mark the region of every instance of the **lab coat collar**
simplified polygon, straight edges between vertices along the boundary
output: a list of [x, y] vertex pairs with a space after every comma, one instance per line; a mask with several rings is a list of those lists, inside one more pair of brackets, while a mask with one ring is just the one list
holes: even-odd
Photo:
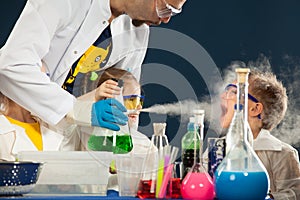
[[[95, 29], [95, 20], [99, 21], [99, 23], [104, 23], [100, 20], [102, 19], [106, 19], [108, 21], [112, 15], [110, 7], [110, 0], [101, 0], [103, 1], [96, 0], [92, 0], [90, 8], [83, 23], [80, 29], [89, 30]], [[98, 35], [97, 36], [98, 38]]]
[[266, 150], [277, 151], [281, 151], [282, 149], [282, 142], [278, 139], [270, 134], [270, 131], [263, 129], [262, 129], [256, 139], [254, 139], [253, 144], [254, 151], [255, 150]]
[[[22, 127], [16, 126], [10, 123], [9, 121], [4, 115], [0, 114], [0, 135], [8, 134], [13, 134], [17, 133], [12, 152], [13, 154], [17, 154], [19, 151], [23, 151], [25, 150], [30, 151], [37, 150], [35, 146], [32, 143], [26, 134], [24, 129]], [[44, 126], [41, 126], [41, 130], [43, 142], [43, 151], [52, 150], [58, 151], [63, 140], [63, 135], [57, 133], [49, 129]]]
[[4, 115], [0, 114], [0, 134], [4, 134], [15, 131], [15, 128], [13, 126]]

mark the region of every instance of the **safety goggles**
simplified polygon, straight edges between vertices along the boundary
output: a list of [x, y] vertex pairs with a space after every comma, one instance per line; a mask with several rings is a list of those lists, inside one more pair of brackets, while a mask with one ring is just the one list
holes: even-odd
[[140, 109], [143, 105], [144, 100], [144, 96], [140, 95], [126, 95], [128, 96], [123, 96], [124, 103], [125, 107], [129, 110], [134, 110], [139, 108], [140, 106]]
[[177, 14], [181, 13], [182, 9], [177, 9], [170, 5], [164, 0], [156, 0], [156, 8], [157, 14], [159, 18], [166, 18], [177, 15]]
[[[231, 99], [235, 99], [237, 94], [237, 85], [233, 84], [228, 84], [225, 88], [225, 94], [226, 92], [225, 98], [230, 100]], [[248, 93], [248, 98], [252, 101], [256, 103], [260, 102], [255, 98], [255, 97]]]

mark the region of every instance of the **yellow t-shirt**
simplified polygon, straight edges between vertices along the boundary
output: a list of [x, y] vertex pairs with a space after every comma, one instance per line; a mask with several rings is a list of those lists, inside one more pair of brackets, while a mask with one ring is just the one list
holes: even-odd
[[23, 128], [24, 128], [26, 133], [29, 138], [39, 151], [42, 151], [43, 149], [42, 135], [41, 134], [40, 125], [38, 122], [34, 123], [29, 123], [21, 122], [17, 120], [13, 119], [9, 117], [6, 118], [11, 122], [11, 123], [19, 126]]

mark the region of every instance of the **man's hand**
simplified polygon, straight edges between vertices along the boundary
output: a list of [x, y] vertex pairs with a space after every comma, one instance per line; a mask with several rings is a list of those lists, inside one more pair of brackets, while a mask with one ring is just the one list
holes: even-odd
[[128, 120], [127, 116], [123, 113], [127, 111], [125, 107], [118, 101], [115, 99], [112, 98], [108, 99], [102, 100], [95, 102], [92, 106], [91, 121], [93, 126], [97, 126], [107, 128], [116, 131], [120, 130], [120, 127], [117, 125], [125, 125]]

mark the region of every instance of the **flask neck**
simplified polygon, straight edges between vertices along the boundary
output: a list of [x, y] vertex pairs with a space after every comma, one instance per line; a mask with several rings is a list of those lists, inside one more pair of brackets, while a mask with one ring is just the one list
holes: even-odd
[[241, 113], [241, 116], [238, 116], [241, 118], [240, 121], [243, 121], [243, 125], [241, 133], [240, 138], [241, 141], [245, 142], [247, 141], [248, 123], [248, 74], [250, 73], [237, 73], [238, 78], [237, 91], [237, 106], [236, 111], [237, 113]]
[[160, 149], [164, 147], [165, 146], [169, 145], [169, 143], [166, 135], [153, 135], [151, 141], [152, 145], [156, 147], [158, 149]]
[[248, 124], [248, 76], [249, 72], [246, 72], [242, 70], [242, 72], [235, 71], [237, 72], [236, 97], [236, 99], [235, 112], [226, 137], [227, 153], [235, 144], [247, 142]]
[[241, 142], [247, 141], [247, 132], [245, 132], [245, 129], [244, 129], [246, 121], [244, 119], [244, 111], [242, 110], [237, 111], [236, 109], [235, 113], [234, 118], [232, 122], [231, 132], [235, 133], [237, 133], [232, 136], [235, 137]]

